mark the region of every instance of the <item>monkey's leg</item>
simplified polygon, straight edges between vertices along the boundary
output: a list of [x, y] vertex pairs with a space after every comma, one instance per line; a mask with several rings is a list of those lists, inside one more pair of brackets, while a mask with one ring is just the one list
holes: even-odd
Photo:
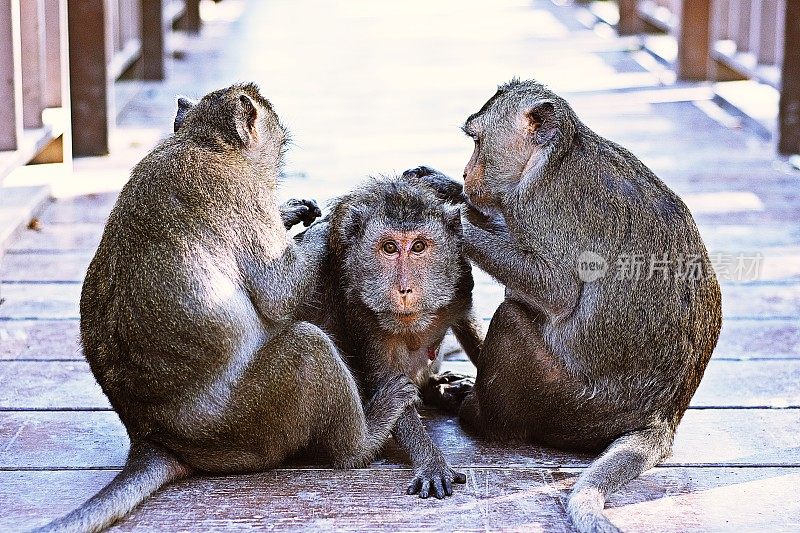
[[[417, 398], [417, 389], [405, 375], [398, 375], [384, 382], [367, 403], [362, 412], [360, 397], [354, 382], [353, 387], [345, 399], [345, 408], [341, 412], [343, 423], [348, 424], [347, 417], [360, 417], [363, 422], [357, 427], [354, 436], [348, 436], [339, 431], [339, 427], [332, 427], [333, 436], [330, 446], [335, 465], [343, 467], [361, 467], [371, 462], [389, 437], [398, 419], [407, 408], [412, 408]], [[342, 454], [341, 450], [356, 449], [357, 453]], [[349, 371], [342, 362], [342, 368], [350, 378]]]
[[315, 326], [301, 322], [316, 337], [324, 342], [325, 348], [315, 354], [316, 368], [312, 378], [315, 386], [312, 396], [317, 410], [306, 415], [324, 422], [316, 427], [316, 439], [327, 453], [334, 466], [341, 468], [361, 468], [372, 461], [388, 439], [397, 420], [408, 407], [412, 408], [418, 397], [417, 389], [405, 375], [396, 375], [384, 381], [364, 407], [354, 377], [329, 338]]
[[466, 476], [452, 469], [440, 450], [433, 442], [423, 426], [415, 407], [411, 406], [406, 409], [398, 420], [392, 433], [398, 443], [410, 456], [414, 470], [415, 476], [407, 490], [407, 494], [419, 494], [419, 498], [427, 498], [432, 494], [439, 499], [453, 494], [452, 483], [466, 483]]
[[617, 439], [585, 470], [576, 483], [568, 500], [568, 512], [576, 528], [582, 533], [609, 532], [619, 532], [618, 528], [612, 524], [604, 514], [603, 509], [607, 496], [619, 489], [645, 471], [651, 468], [670, 454], [674, 432], [666, 424], [622, 435]]

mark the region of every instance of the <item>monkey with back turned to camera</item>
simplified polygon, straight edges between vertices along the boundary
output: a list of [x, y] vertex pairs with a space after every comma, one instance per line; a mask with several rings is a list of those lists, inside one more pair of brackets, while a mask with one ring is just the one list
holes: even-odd
[[[579, 531], [618, 531], [603, 513], [605, 497], [670, 455], [674, 432], [702, 378], [721, 328], [721, 294], [706, 249], [687, 206], [630, 151], [594, 133], [580, 121], [566, 101], [539, 83], [514, 81], [502, 86], [478, 112], [468, 118], [463, 129], [476, 143], [464, 175], [464, 196], [452, 184], [438, 188], [442, 196], [464, 201], [464, 249], [470, 259], [506, 286], [506, 297], [493, 316], [479, 357], [473, 360], [478, 372], [473, 390], [467, 394], [459, 413], [464, 424], [487, 437], [530, 440], [559, 448], [604, 451], [578, 479], [569, 498], [568, 512]], [[416, 173], [436, 186], [447, 178], [434, 170], [424, 169]], [[639, 272], [624, 267], [641, 259], [644, 263]]]
[[[439, 200], [431, 189], [410, 174], [397, 178], [373, 179], [335, 201], [330, 215], [318, 224], [329, 224], [329, 248], [324, 271], [315, 296], [308, 299], [303, 317], [329, 332], [367, 393], [371, 393], [398, 372], [404, 373], [424, 391], [423, 397], [446, 402], [436, 395], [437, 385], [448, 377], [434, 375], [432, 371], [444, 335], [450, 327], [469, 357], [477, 357], [482, 341], [480, 328], [472, 314], [472, 277], [470, 264], [462, 254], [460, 209]], [[396, 441], [411, 457], [415, 475], [406, 493], [441, 498], [452, 494], [452, 483], [465, 483], [465, 476], [453, 470], [425, 430], [413, 405], [399, 418], [393, 432]]]
[[99, 248], [88, 270], [81, 297], [81, 338], [85, 355], [96, 378], [126, 428], [132, 443], [125, 467], [111, 483], [74, 512], [42, 528], [46, 531], [98, 531], [114, 522], [163, 485], [197, 472], [230, 473], [258, 471], [275, 467], [299, 451], [311, 448], [336, 467], [362, 466], [370, 461], [387, 439], [396, 420], [418, 397], [414, 385], [398, 371], [363, 408], [357, 385], [330, 339], [314, 325], [296, 320], [295, 309], [314, 286], [327, 237], [323, 226], [309, 230], [300, 246], [288, 237], [284, 226], [303, 219], [308, 224], [319, 211], [311, 201], [290, 202], [279, 211], [276, 196], [276, 180], [287, 135], [271, 105], [252, 83], [212, 92], [195, 104], [181, 99], [174, 134], [161, 143], [135, 167], [108, 220]]

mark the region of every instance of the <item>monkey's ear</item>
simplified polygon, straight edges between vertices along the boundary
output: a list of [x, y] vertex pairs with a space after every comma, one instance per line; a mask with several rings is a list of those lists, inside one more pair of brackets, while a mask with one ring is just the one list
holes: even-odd
[[250, 97], [244, 94], [240, 94], [238, 100], [238, 107], [235, 119], [237, 132], [245, 147], [252, 147], [258, 140], [258, 133], [256, 123], [258, 116], [258, 110], [255, 104]]
[[553, 102], [549, 100], [543, 100], [538, 102], [524, 112], [524, 127], [528, 134], [533, 134], [542, 129], [545, 129], [552, 124], [555, 111], [555, 106]]
[[184, 97], [179, 97], [177, 101], [177, 110], [176, 115], [174, 121], [174, 127], [173, 132], [177, 132], [183, 123], [188, 112], [196, 103]]
[[330, 244], [336, 254], [343, 254], [348, 244], [353, 241], [355, 236], [360, 236], [363, 230], [366, 213], [363, 212], [361, 208], [354, 206], [347, 206], [340, 203], [331, 214], [331, 221], [332, 227], [336, 229], [331, 233]]

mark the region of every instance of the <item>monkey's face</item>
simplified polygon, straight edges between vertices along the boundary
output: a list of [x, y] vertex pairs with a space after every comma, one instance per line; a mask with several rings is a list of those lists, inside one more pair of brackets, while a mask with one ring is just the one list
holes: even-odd
[[459, 239], [458, 235], [449, 235], [444, 225], [429, 223], [423, 226], [408, 228], [393, 228], [377, 220], [368, 226], [360, 243], [351, 253], [362, 254], [367, 260], [357, 265], [360, 271], [351, 273], [361, 279], [358, 289], [360, 299], [376, 314], [381, 328], [394, 333], [423, 331], [433, 323], [437, 310], [451, 302], [454, 296], [459, 275], [457, 268], [460, 264]]
[[474, 142], [474, 150], [464, 171], [464, 189], [471, 202], [479, 208], [501, 208], [505, 198], [515, 190], [525, 178], [535, 174], [549, 155], [552, 141], [556, 138], [558, 120], [555, 111], [555, 100], [550, 98], [551, 93], [535, 82], [513, 82], [499, 90], [479, 111], [468, 118], [462, 129]]

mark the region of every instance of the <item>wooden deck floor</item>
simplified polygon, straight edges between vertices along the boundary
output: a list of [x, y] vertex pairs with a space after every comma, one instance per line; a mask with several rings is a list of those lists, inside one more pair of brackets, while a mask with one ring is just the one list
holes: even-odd
[[[707, 86], [677, 85], [628, 40], [588, 30], [576, 21], [576, 10], [546, 1], [408, 1], [385, 8], [369, 2], [341, 3], [227, 0], [204, 8], [210, 20], [201, 38], [187, 41], [184, 59], [171, 61], [166, 83], [119, 85], [122, 108], [112, 157], [77, 161], [74, 184], [96, 194], [59, 198], [42, 214], [40, 231], [28, 231], [12, 244], [0, 268], [5, 301], [0, 306], [0, 531], [21, 530], [41, 524], [79, 504], [113, 477], [124, 462], [128, 444], [124, 430], [91, 376], [77, 344], [78, 302], [81, 281], [116, 195], [112, 190], [135, 161], [171, 126], [175, 94], [199, 95], [237, 80], [257, 80], [295, 134], [282, 193], [328, 199], [369, 174], [393, 172], [424, 162], [458, 176], [472, 148], [456, 127], [493, 93], [495, 85], [514, 76], [539, 78], [567, 96], [590, 127], [632, 149], [689, 203], [712, 254], [724, 259], [761, 256], [759, 275], [741, 278], [722, 272], [725, 322], [722, 336], [704, 380], [678, 432], [673, 457], [611, 497], [608, 513], [617, 524], [629, 531], [800, 531], [800, 268], [800, 177], [775, 161], [771, 146], [716, 109]], [[454, 420], [430, 411], [424, 423], [455, 466], [468, 473], [468, 483], [444, 501], [418, 499], [402, 494], [410, 475], [407, 459], [391, 443], [378, 462], [363, 470], [337, 471], [321, 468], [286, 468], [257, 475], [192, 479], [163, 489], [115, 528], [119, 531], [284, 530], [479, 530], [570, 531], [563, 507], [569, 488], [591, 458], [533, 446], [511, 447], [470, 440]], [[481, 275], [475, 291], [480, 314], [488, 320], [503, 290]], [[469, 368], [457, 352], [449, 365]]]

